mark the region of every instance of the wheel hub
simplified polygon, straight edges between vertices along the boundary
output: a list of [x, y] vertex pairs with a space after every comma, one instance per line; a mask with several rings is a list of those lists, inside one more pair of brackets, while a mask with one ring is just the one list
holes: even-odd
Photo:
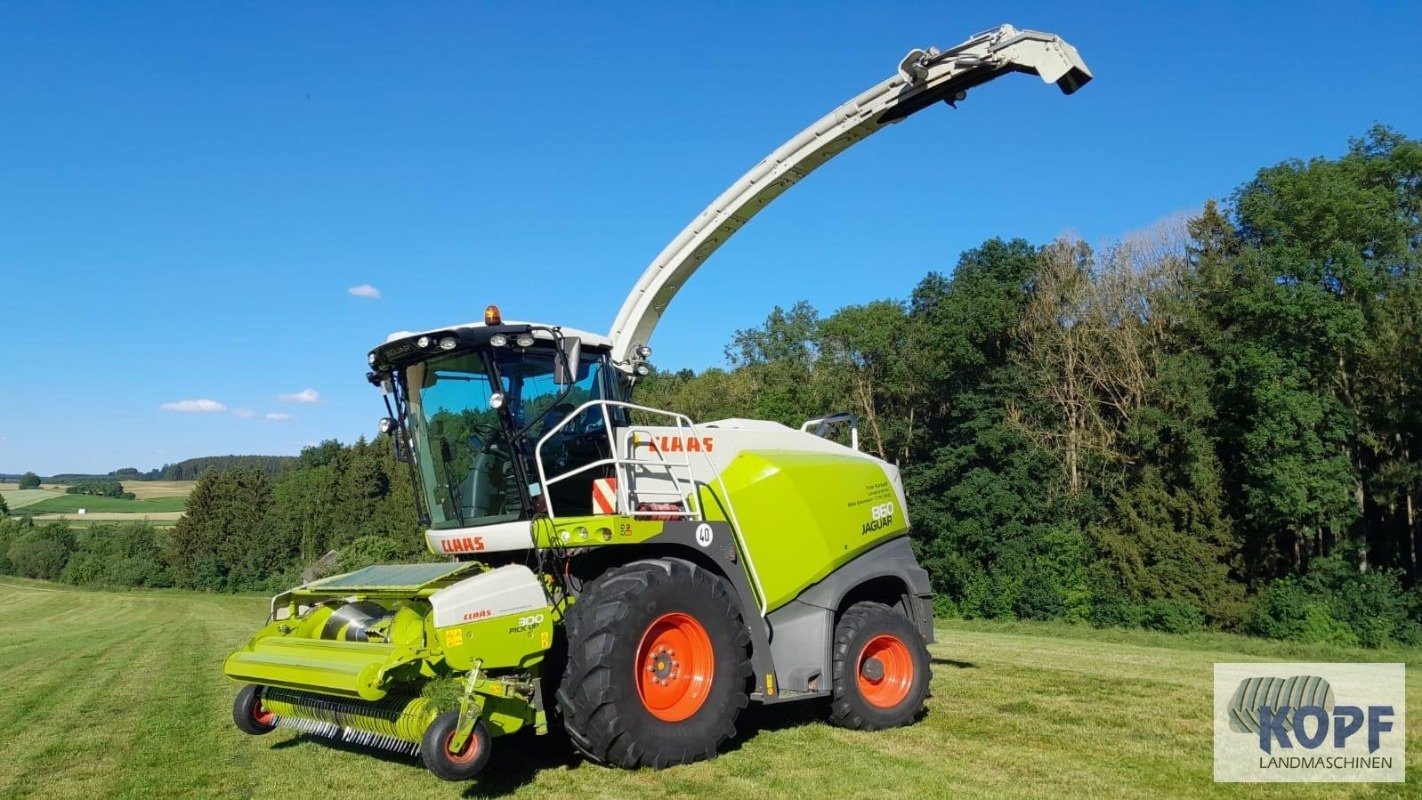
[[680, 663], [675, 660], [675, 651], [668, 648], [664, 645], [659, 645], [648, 659], [647, 669], [654, 681], [663, 686], [668, 686], [671, 682], [680, 678]]
[[882, 680], [885, 672], [883, 663], [876, 657], [866, 658], [861, 668], [861, 675], [868, 680], [876, 682]]
[[884, 709], [894, 708], [909, 696], [914, 680], [914, 664], [909, 648], [901, 638], [888, 633], [882, 633], [874, 636], [866, 643], [858, 658], [857, 671], [857, 682], [860, 695], [872, 706]]

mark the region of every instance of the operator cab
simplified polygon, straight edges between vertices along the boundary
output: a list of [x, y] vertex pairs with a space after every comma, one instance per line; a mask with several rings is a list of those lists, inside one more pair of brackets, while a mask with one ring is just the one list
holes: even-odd
[[[565, 473], [611, 456], [607, 425], [624, 426], [619, 408], [578, 408], [593, 400], [624, 400], [630, 388], [624, 375], [609, 363], [610, 342], [598, 335], [549, 325], [502, 321], [492, 306], [484, 322], [420, 333], [398, 332], [370, 353], [371, 379], [393, 400], [392, 430], [412, 464], [422, 513], [431, 529], [467, 528], [526, 520], [547, 509], [534, 456], [538, 448], [548, 475]], [[612, 474], [610, 467], [595, 468], [554, 484], [549, 494], [559, 513], [592, 514], [592, 482]]]

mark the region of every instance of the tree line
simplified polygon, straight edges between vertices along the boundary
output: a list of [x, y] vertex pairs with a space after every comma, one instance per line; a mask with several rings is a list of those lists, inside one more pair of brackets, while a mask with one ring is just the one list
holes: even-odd
[[100, 524], [75, 529], [64, 521], [36, 524], [30, 517], [0, 519], [0, 573], [100, 587], [174, 587], [210, 591], [275, 591], [301, 583], [308, 576], [347, 570], [373, 563], [427, 559], [416, 519], [407, 465], [396, 462], [387, 439], [369, 443], [362, 439], [349, 446], [330, 440], [305, 449], [276, 480], [259, 468], [249, 466], [203, 472], [189, 497], [185, 514], [172, 529], [142, 523]]
[[142, 472], [137, 467], [125, 467], [103, 475], [79, 473], [59, 473], [44, 479], [32, 471], [16, 476], [0, 476], [0, 482], [9, 477], [15, 477], [20, 489], [38, 488], [42, 482], [61, 484], [78, 484], [115, 481], [195, 480], [208, 471], [224, 472], [239, 469], [255, 469], [274, 479], [279, 477], [297, 462], [293, 456], [237, 455], [224, 455], [192, 458]]
[[135, 493], [124, 490], [122, 482], [117, 480], [85, 480], [68, 486], [66, 494], [106, 497], [118, 499], [135, 499]]
[[[1261, 170], [1227, 200], [1107, 244], [990, 239], [962, 254], [951, 272], [925, 275], [907, 298], [874, 300], [823, 315], [806, 303], [773, 310], [762, 325], [737, 332], [726, 350], [728, 368], [654, 373], [639, 386], [637, 402], [683, 412], [697, 421], [750, 416], [792, 424], [838, 409], [858, 415], [862, 447], [902, 467], [917, 552], [933, 579], [940, 615], [1033, 619], [1185, 631], [1207, 627], [1289, 639], [1369, 646], [1422, 642], [1419, 578], [1422, 406], [1422, 143], [1379, 126], [1337, 158], [1289, 161]], [[204, 473], [172, 535], [155, 531], [148, 556], [170, 585], [216, 591], [274, 588], [298, 583], [303, 566], [338, 569], [425, 557], [405, 470], [383, 440], [311, 447], [276, 475], [255, 467]], [[37, 577], [104, 581], [118, 578], [91, 565], [94, 534], [56, 529], [47, 546], [43, 526], [0, 522], [0, 568]], [[135, 533], [113, 545], [136, 571]]]
[[1334, 159], [1293, 160], [1261, 170], [1224, 202], [1098, 247], [1068, 238], [1044, 244], [994, 238], [963, 254], [951, 274], [930, 273], [906, 299], [877, 300], [822, 316], [806, 303], [774, 310], [760, 327], [737, 332], [725, 352], [731, 368], [656, 374], [642, 388], [638, 402], [672, 408], [701, 421], [744, 415], [795, 424], [834, 409], [857, 414], [865, 448], [903, 468], [918, 551], [940, 594], [940, 612], [969, 616], [1059, 619], [1184, 631], [1206, 626], [1291, 638], [1374, 645], [1420, 639], [1418, 490], [1422, 490], [1422, 272], [1422, 143], [1378, 126]]

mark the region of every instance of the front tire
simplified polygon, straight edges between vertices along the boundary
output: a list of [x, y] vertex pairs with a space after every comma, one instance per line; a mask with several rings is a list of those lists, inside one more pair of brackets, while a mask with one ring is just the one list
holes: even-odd
[[242, 731], [250, 735], [262, 735], [270, 732], [276, 728], [275, 714], [265, 708], [262, 703], [262, 687], [248, 684], [244, 686], [235, 697], [233, 708], [233, 717], [235, 725]]
[[923, 712], [931, 678], [929, 655], [921, 633], [906, 617], [879, 603], [861, 602], [849, 607], [836, 626], [832, 668], [833, 684], [830, 722], [840, 727], [864, 730], [877, 730], [910, 724]]
[[566, 732], [577, 749], [591, 760], [627, 768], [646, 766], [660, 768], [714, 757], [723, 743], [735, 734], [735, 720], [748, 703], [749, 681], [752, 671], [748, 655], [749, 635], [725, 579], [687, 562], [668, 559], [638, 562], [608, 571], [590, 583], [567, 616], [568, 662], [557, 697]]
[[449, 746], [458, 724], [459, 711], [450, 711], [439, 715], [425, 732], [421, 744], [421, 759], [428, 770], [438, 778], [448, 781], [470, 781], [487, 765], [491, 752], [490, 736], [482, 720], [476, 721], [472, 732], [459, 752], [452, 752]]

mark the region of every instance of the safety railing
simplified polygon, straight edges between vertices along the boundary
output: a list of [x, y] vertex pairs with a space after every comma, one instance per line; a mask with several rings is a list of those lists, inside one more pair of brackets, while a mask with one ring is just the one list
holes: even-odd
[[[670, 419], [680, 436], [696, 437], [696, 428], [689, 418], [681, 414], [613, 400], [594, 400], [585, 403], [568, 414], [540, 438], [535, 447], [535, 461], [546, 510], [551, 518], [558, 518], [549, 487], [579, 475], [611, 467], [616, 480], [616, 506], [613, 513], [633, 517], [674, 518], [695, 521], [704, 520], [702, 503], [690, 452], [682, 451], [680, 460], [668, 459], [651, 433], [629, 428], [627, 439], [628, 453], [623, 455], [618, 445], [611, 409], [618, 408]], [[596, 407], [603, 418], [603, 433], [608, 439], [611, 456], [598, 459], [550, 477], [547, 473], [544, 456], [545, 445], [556, 438], [565, 428], [581, 419], [586, 411]], [[655, 458], [637, 457], [635, 449], [643, 443]], [[714, 465], [706, 458], [707, 476], [716, 476]], [[644, 508], [645, 503], [663, 506], [655, 509]], [[721, 502], [728, 503], [722, 485]], [[655, 475], [638, 475], [639, 470], [651, 472]], [[639, 486], [639, 477], [643, 485], [656, 481], [652, 486]], [[666, 506], [680, 506], [676, 510]]]
[[[707, 483], [715, 483], [717, 503], [732, 528], [737, 550], [744, 560], [756, 593], [760, 614], [766, 613], [764, 589], [742, 540], [741, 530], [729, 494], [717, 468], [705, 450], [699, 453], [705, 467], [704, 480], [699, 480], [692, 466], [693, 450], [683, 447], [680, 461], [669, 460], [651, 432], [630, 425], [626, 428], [627, 454], [621, 455], [611, 409], [617, 408], [670, 419], [683, 441], [700, 440], [695, 425], [686, 415], [615, 400], [591, 400], [577, 407], [539, 438], [534, 449], [534, 459], [546, 511], [555, 522], [558, 516], [549, 487], [579, 475], [611, 466], [617, 481], [615, 514], [637, 518], [675, 519], [700, 522], [705, 520], [700, 488]], [[587, 410], [597, 408], [602, 416], [604, 434], [608, 439], [610, 457], [601, 458], [549, 477], [544, 462], [544, 447], [565, 428], [579, 420]], [[671, 484], [672, 488], [645, 489], [638, 486], [639, 478], [645, 482], [648, 476], [638, 476], [637, 470], [665, 470], [656, 480]], [[649, 497], [672, 497], [681, 508], [677, 510], [641, 508]], [[647, 446], [657, 458], [644, 458], [634, 455], [641, 444]], [[675, 475], [675, 469], [685, 470], [684, 477]]]

